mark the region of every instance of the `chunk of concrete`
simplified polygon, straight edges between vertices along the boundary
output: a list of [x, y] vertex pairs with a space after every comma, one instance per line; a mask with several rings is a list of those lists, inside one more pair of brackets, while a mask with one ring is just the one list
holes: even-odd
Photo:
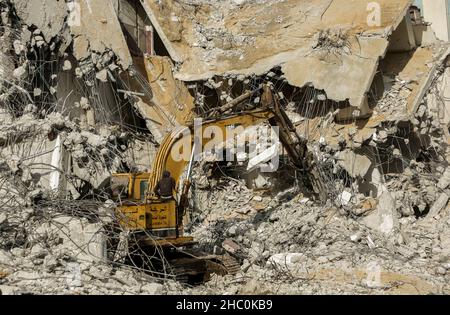
[[47, 255], [47, 251], [42, 245], [38, 243], [39, 244], [34, 245], [31, 250], [31, 257], [36, 258], [43, 258]]
[[428, 215], [427, 214], [427, 218], [433, 218], [437, 215], [438, 215], [441, 210], [443, 210], [448, 203], [449, 199], [449, 197], [446, 193], [442, 193], [439, 197], [435, 202], [431, 208]]
[[163, 285], [156, 283], [152, 283], [148, 284], [145, 284], [145, 285], [141, 287], [141, 290], [142, 294], [147, 295], [162, 295], [163, 293], [164, 288]]
[[70, 60], [65, 60], [63, 66], [63, 71], [68, 71], [72, 69], [72, 62], [71, 64]]
[[352, 194], [350, 192], [344, 191], [339, 195], [339, 203], [344, 206], [346, 206], [350, 203], [352, 196]]
[[96, 74], [96, 78], [102, 82], [107, 82], [108, 80], [108, 73], [106, 69], [104, 69], [100, 71]]
[[353, 242], [359, 242], [361, 239], [361, 233], [358, 233], [354, 234], [350, 236], [350, 240]]
[[17, 79], [23, 79], [27, 73], [27, 71], [25, 67], [23, 66], [21, 66], [17, 68], [13, 71], [13, 76]]
[[104, 261], [106, 258], [106, 245], [107, 241], [102, 229], [102, 224], [90, 224], [86, 221], [71, 217], [62, 216], [54, 219], [53, 224], [57, 231], [59, 237], [63, 239], [63, 247], [71, 251], [72, 255], [82, 261], [89, 262], [93, 262]]
[[93, 51], [103, 53], [108, 50], [112, 50], [118, 58], [118, 63], [123, 69], [127, 69], [132, 63], [132, 58], [122, 31], [120, 23], [114, 9], [114, 4], [112, 0], [97, 0], [95, 1], [78, 1], [77, 15], [82, 16], [80, 23], [76, 23], [77, 21], [70, 23], [70, 29], [75, 38], [74, 45], [74, 55], [79, 60], [85, 59], [88, 55], [89, 51]]
[[255, 180], [254, 178], [254, 188], [257, 189], [262, 189], [268, 187], [269, 183], [266, 179], [265, 177], [260, 174], [259, 174]]
[[399, 227], [399, 223], [396, 210], [395, 204], [395, 200], [392, 196], [390, 192], [385, 188], [384, 188], [379, 198], [378, 205], [376, 211], [365, 217], [362, 221], [366, 226], [374, 230], [381, 232], [385, 234], [391, 234], [395, 229]]
[[269, 267], [274, 265], [279, 267], [291, 269], [304, 259], [305, 259], [305, 255], [301, 253], [279, 253], [281, 254], [276, 254], [270, 257], [265, 265]]
[[261, 153], [255, 157], [249, 160], [247, 170], [251, 171], [259, 167], [263, 170], [267, 169], [267, 165], [262, 165], [264, 164], [273, 160], [273, 159], [278, 157], [280, 145], [277, 143]]
[[357, 177], [364, 177], [368, 172], [372, 164], [372, 162], [365, 156], [356, 154], [350, 150], [345, 150], [337, 154], [338, 161], [338, 165], [345, 169], [350, 176], [354, 178]]
[[6, 213], [0, 213], [0, 225], [1, 225], [8, 220], [7, 219]]
[[4, 250], [0, 249], [0, 264], [7, 265], [11, 265], [13, 261], [11, 255], [11, 254]]
[[42, 95], [42, 90], [38, 88], [36, 88], [33, 90], [33, 94], [36, 98], [37, 97]]
[[15, 287], [10, 286], [6, 285], [0, 285], [0, 295], [3, 295], [7, 296], [16, 295], [18, 291], [19, 290]]
[[22, 22], [28, 25], [37, 27], [40, 31], [35, 31], [35, 34], [42, 34], [46, 42], [50, 42], [52, 38], [58, 35], [64, 26], [64, 23], [68, 13], [68, 8], [65, 1], [43, 0], [14, 0], [15, 9]]
[[233, 254], [238, 252], [240, 250], [240, 246], [232, 240], [231, 239], [227, 239], [222, 243], [222, 247], [228, 252]]

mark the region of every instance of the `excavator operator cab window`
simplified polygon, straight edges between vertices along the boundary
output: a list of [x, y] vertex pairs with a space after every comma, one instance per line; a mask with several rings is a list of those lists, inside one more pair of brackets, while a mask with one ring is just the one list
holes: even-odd
[[140, 194], [141, 200], [144, 200], [147, 193], [148, 187], [148, 180], [141, 180], [140, 183]]

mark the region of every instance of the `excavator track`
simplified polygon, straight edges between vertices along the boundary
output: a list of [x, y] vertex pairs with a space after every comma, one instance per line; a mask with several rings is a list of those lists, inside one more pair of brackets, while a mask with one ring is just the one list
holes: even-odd
[[[213, 255], [191, 248], [186, 248], [182, 250], [171, 247], [159, 248], [163, 250], [157, 251], [154, 246], [140, 246], [139, 249], [144, 251], [149, 257], [153, 257], [151, 261], [144, 264], [142, 260], [143, 255], [139, 254], [135, 255], [129, 255], [129, 264], [136, 266], [142, 266], [142, 268], [149, 268], [148, 271], [163, 275], [171, 275], [177, 281], [191, 285], [196, 285], [204, 283], [210, 280], [212, 274], [216, 274], [220, 276], [231, 275], [237, 274], [240, 270], [240, 265], [236, 259], [229, 254], [219, 255]], [[129, 252], [134, 252], [132, 247]]]
[[210, 280], [212, 274], [216, 274], [220, 276], [231, 275], [237, 274], [240, 270], [240, 266], [237, 260], [230, 255], [226, 254], [227, 255], [204, 255], [193, 257], [185, 257], [169, 260], [172, 270], [176, 280], [183, 283], [194, 284], [198, 284], [206, 282]]
[[177, 281], [188, 284], [200, 284], [205, 282], [209, 280], [209, 274], [207, 264], [201, 259], [189, 257], [183, 257], [185, 258], [174, 259], [169, 261], [171, 268], [172, 273]]
[[228, 274], [233, 275], [237, 274], [241, 269], [241, 267], [237, 260], [233, 257], [228, 254], [224, 254], [226, 255], [218, 255], [211, 258], [206, 258], [204, 259], [208, 259], [208, 266], [212, 272], [223, 276]]

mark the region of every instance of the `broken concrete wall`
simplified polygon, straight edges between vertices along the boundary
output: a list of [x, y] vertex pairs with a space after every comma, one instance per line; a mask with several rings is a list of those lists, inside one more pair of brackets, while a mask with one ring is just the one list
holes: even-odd
[[120, 81], [124, 84], [127, 89], [124, 93], [126, 97], [129, 97], [142, 118], [146, 121], [146, 126], [153, 136], [154, 140], [158, 143], [162, 141], [166, 134], [176, 126], [182, 125], [186, 125], [194, 118], [194, 99], [189, 92], [186, 86], [180, 81], [173, 77], [173, 69], [174, 65], [168, 57], [146, 55], [145, 57], [134, 57], [134, 69], [132, 73], [123, 73], [120, 77]]
[[[350, 100], [351, 104], [357, 107], [361, 105], [372, 81], [380, 57], [384, 55], [387, 47], [387, 38], [402, 20], [411, 1], [381, 2], [381, 25], [367, 26], [368, 5], [366, 1], [351, 4], [351, 10], [347, 1], [321, 1], [307, 2], [289, 1], [272, 3], [266, 1], [264, 6], [251, 2], [236, 4], [227, 1], [216, 5], [202, 3], [197, 6], [169, 1], [163, 6], [149, 0], [142, 2], [153, 24], [168, 48], [173, 60], [182, 63], [176, 77], [186, 81], [194, 81], [228, 73], [248, 75], [265, 73], [275, 66], [282, 65], [288, 81], [293, 85], [301, 87], [310, 84], [320, 90], [325, 90], [328, 98], [338, 101]], [[338, 76], [351, 76], [357, 84], [344, 84], [327, 78]], [[268, 36], [259, 37], [258, 32]], [[314, 68], [318, 71], [303, 71]], [[276, 42], [266, 38], [277, 38]], [[351, 20], [353, 24], [347, 24]]]
[[169, 115], [168, 119], [175, 124], [186, 125], [193, 119], [194, 105], [194, 99], [189, 92], [185, 84], [173, 77], [173, 72], [174, 66], [168, 57], [150, 56], [144, 60], [148, 75], [148, 79], [153, 93], [152, 103], [162, 111]]
[[97, 1], [83, 1], [77, 2], [79, 5], [79, 20], [71, 24], [71, 31], [74, 36], [74, 56], [79, 60], [83, 60], [89, 57], [91, 53], [96, 53], [102, 55], [109, 50], [113, 51], [118, 58], [117, 62], [125, 71], [132, 63], [131, 56], [121, 29], [121, 27], [114, 10], [112, 0], [101, 0]]
[[66, 17], [67, 19], [69, 9], [65, 1], [43, 0], [33, 0], [29, 1], [17, 0], [12, 0], [13, 3], [18, 16], [20, 17], [22, 21], [30, 27], [33, 27], [41, 31], [43, 39], [48, 43], [54, 38], [61, 33], [61, 31], [66, 25]]
[[432, 44], [436, 42], [437, 39], [435, 34], [430, 25], [424, 23], [422, 24], [417, 24], [413, 25], [414, 37], [415, 35], [415, 41], [418, 46], [427, 46]]
[[440, 119], [442, 124], [446, 126], [450, 126], [450, 103], [449, 99], [450, 95], [450, 69], [446, 67], [442, 74], [438, 79], [434, 88], [434, 93], [427, 94], [427, 101], [430, 108], [436, 112]]
[[[39, 135], [33, 139], [30, 139], [21, 143], [15, 144], [2, 149], [1, 154], [2, 157], [13, 157], [9, 160], [11, 168], [18, 170], [20, 169], [23, 174], [21, 179], [25, 182], [32, 182], [32, 186], [37, 187], [47, 187], [55, 192], [64, 191], [65, 186], [64, 182], [65, 178], [64, 173], [68, 171], [68, 167], [69, 157], [64, 151], [60, 152], [58, 160], [54, 160], [55, 151], [61, 150], [61, 142], [56, 139], [50, 141], [46, 135]], [[58, 185], [55, 187], [52, 183], [56, 171]], [[31, 157], [25, 157], [32, 152]]]

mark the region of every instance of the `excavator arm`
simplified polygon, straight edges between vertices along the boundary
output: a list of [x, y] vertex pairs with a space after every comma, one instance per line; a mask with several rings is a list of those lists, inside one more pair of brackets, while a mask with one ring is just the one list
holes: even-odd
[[[154, 190], [164, 171], [168, 170], [177, 183], [177, 187], [181, 187], [179, 201], [171, 209], [177, 208], [176, 218], [161, 225], [173, 225], [176, 220], [176, 226], [181, 226], [181, 219], [187, 206], [190, 183], [189, 175], [183, 182], [181, 178], [189, 162], [191, 170], [193, 160], [195, 156], [209, 149], [206, 145], [223, 143], [240, 134], [235, 131], [243, 131], [248, 127], [256, 125], [265, 121], [279, 128], [279, 139], [294, 164], [304, 175], [305, 183], [311, 188], [322, 198], [324, 192], [318, 171], [314, 165], [314, 159], [310, 151], [308, 152], [306, 140], [299, 136], [294, 126], [280, 105], [270, 87], [266, 85], [255, 91], [261, 91], [261, 108], [245, 111], [234, 110], [242, 103], [253, 96], [255, 92], [250, 92], [236, 100], [217, 109], [209, 115], [209, 119], [199, 122], [194, 121], [189, 127], [178, 127], [165, 137], [161, 144], [153, 163], [151, 173], [131, 174], [118, 174], [114, 176], [116, 181], [122, 179], [128, 183], [128, 195], [121, 204], [122, 212], [127, 213], [138, 213], [147, 212], [150, 205], [154, 212], [164, 206], [154, 194]], [[133, 214], [141, 219], [141, 223], [134, 226], [151, 228], [146, 219], [141, 215]], [[162, 215], [161, 218], [174, 217]], [[215, 139], [220, 133], [221, 137]]]
[[[155, 188], [164, 170], [170, 171], [173, 178], [177, 180], [181, 177], [192, 157], [192, 152], [196, 151], [200, 153], [204, 151], [205, 144], [211, 143], [214, 139], [215, 134], [206, 136], [204, 132], [198, 135], [195, 134], [196, 130], [192, 127], [181, 127], [174, 130], [166, 136], [161, 145], [152, 167], [152, 173], [149, 179], [149, 193], [151, 194]], [[230, 128], [241, 127], [245, 129], [273, 118], [274, 116], [273, 112], [268, 110], [258, 110], [222, 119], [207, 121], [201, 124], [201, 131], [213, 127], [216, 132], [224, 136], [216, 143], [229, 141], [237, 133], [229, 132]], [[196, 149], [194, 143], [200, 144]]]

